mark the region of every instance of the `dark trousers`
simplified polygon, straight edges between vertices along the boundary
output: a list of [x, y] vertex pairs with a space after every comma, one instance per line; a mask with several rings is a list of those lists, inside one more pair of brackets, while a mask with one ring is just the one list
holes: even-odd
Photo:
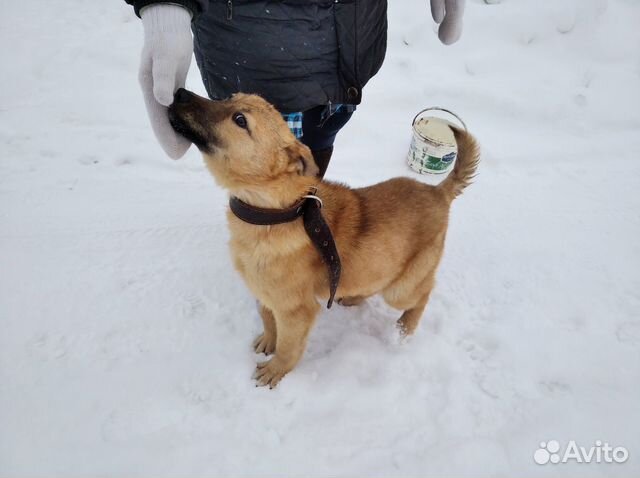
[[326, 106], [319, 106], [304, 112], [302, 122], [303, 135], [300, 140], [313, 151], [320, 151], [332, 148], [338, 131], [348, 122], [353, 113], [345, 110], [347, 109], [341, 109], [329, 117], [323, 119], [323, 114], [326, 110]]

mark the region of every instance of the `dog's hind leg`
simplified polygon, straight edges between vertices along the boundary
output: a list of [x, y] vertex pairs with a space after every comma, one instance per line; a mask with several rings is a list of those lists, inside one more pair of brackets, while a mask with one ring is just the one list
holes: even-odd
[[401, 317], [397, 321], [397, 325], [402, 335], [407, 336], [412, 335], [417, 327], [424, 313], [425, 308], [428, 301], [431, 290], [430, 288], [426, 295], [413, 307], [405, 310]]
[[402, 275], [387, 288], [383, 292], [383, 297], [388, 304], [397, 309], [404, 310], [403, 314], [397, 322], [398, 327], [403, 335], [411, 335], [417, 328], [435, 283], [436, 272], [442, 255], [445, 234], [441, 234], [430, 243], [425, 245], [421, 253], [412, 259]]
[[400, 330], [401, 334], [407, 336], [413, 334], [419, 323], [423, 315], [432, 290], [435, 284], [435, 270], [433, 270], [417, 284], [408, 282], [396, 285], [393, 290], [387, 291], [383, 294], [386, 302], [393, 307], [397, 309], [403, 309], [405, 313], [397, 320], [397, 325]]
[[264, 332], [255, 339], [253, 346], [256, 353], [263, 353], [266, 355], [270, 355], [274, 353], [276, 349], [277, 334], [276, 323], [272, 311], [260, 303], [259, 311], [264, 327]]

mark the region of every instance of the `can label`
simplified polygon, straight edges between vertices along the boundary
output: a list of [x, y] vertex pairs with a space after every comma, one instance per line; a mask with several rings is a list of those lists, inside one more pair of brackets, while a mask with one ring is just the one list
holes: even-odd
[[452, 167], [457, 156], [457, 145], [440, 144], [430, 141], [419, 136], [414, 132], [408, 156], [408, 164], [412, 169], [421, 174], [427, 173], [436, 174], [442, 174], [448, 172]]

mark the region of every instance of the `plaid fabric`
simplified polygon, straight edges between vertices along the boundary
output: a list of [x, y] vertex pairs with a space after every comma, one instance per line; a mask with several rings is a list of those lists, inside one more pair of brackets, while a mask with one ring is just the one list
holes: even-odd
[[[293, 112], [295, 113], [282, 114], [289, 128], [298, 140], [303, 137], [303, 127], [302, 129], [303, 112]], [[341, 111], [352, 113], [356, 110], [356, 105], [346, 104], [332, 104], [330, 103], [323, 112], [322, 117], [322, 123], [328, 120], [332, 115]]]
[[298, 140], [303, 136], [302, 122], [303, 114], [302, 112], [294, 112], [296, 113], [284, 114], [282, 115], [286, 121], [289, 128]]

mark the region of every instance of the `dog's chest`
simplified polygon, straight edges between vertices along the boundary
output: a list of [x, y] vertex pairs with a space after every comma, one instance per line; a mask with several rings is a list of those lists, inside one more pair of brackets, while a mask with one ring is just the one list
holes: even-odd
[[253, 226], [249, 225], [231, 223], [231, 233], [230, 248], [234, 264], [250, 289], [258, 298], [274, 295], [274, 291], [284, 289], [292, 281], [306, 280], [305, 276], [311, 272], [308, 249], [310, 244], [302, 228], [288, 227]]

